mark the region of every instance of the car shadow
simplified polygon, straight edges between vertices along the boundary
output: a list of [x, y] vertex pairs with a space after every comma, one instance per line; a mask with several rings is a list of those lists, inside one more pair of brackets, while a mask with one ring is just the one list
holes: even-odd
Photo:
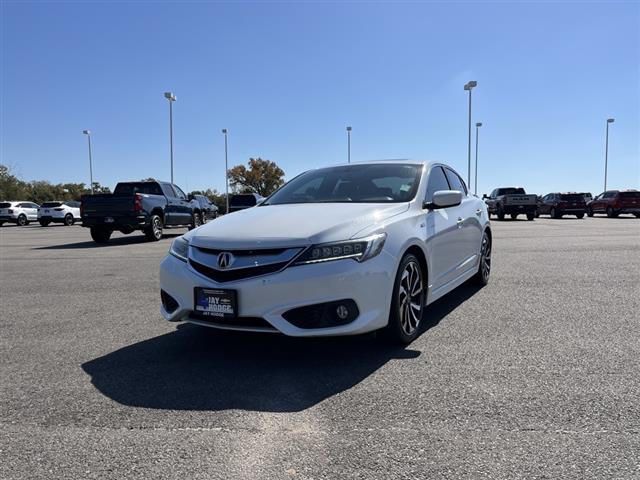
[[[85, 363], [81, 367], [91, 378], [91, 382], [102, 394], [119, 403], [128, 406], [158, 409], [212, 411], [231, 409], [273, 412], [295, 412], [304, 410], [330, 397], [355, 386], [393, 359], [411, 359], [420, 356], [420, 351], [392, 345], [368, 335], [363, 336], [307, 339], [293, 338], [278, 334], [260, 334], [220, 331], [181, 323], [175, 331], [125, 347]], [[450, 312], [477, 292], [478, 288], [464, 286], [428, 307], [425, 312], [425, 331], [435, 326]]]
[[[55, 250], [78, 249], [104, 248], [118, 246], [143, 243], [147, 243], [148, 241], [144, 235], [138, 235], [132, 234], [126, 236], [111, 238], [108, 243], [98, 244], [92, 240], [58, 245], [53, 245], [38, 247], [33, 247], [32, 250]], [[182, 235], [182, 233], [164, 233], [161, 241], [167, 239], [172, 239], [178, 236]]]

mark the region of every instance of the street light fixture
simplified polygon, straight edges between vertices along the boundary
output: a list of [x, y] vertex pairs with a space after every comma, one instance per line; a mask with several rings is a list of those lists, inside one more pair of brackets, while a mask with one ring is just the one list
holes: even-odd
[[90, 174], [90, 186], [91, 194], [95, 193], [94, 192], [93, 187], [92, 164], [92, 158], [91, 137], [91, 131], [89, 130], [83, 130], [83, 134], [87, 135], [88, 141], [89, 160]]
[[348, 163], [350, 163], [351, 153], [351, 134], [352, 128], [351, 126], [347, 126], [346, 129], [347, 133], [348, 147]]
[[228, 135], [228, 130], [223, 127], [222, 132], [224, 136], [225, 161], [225, 180], [226, 188], [225, 192], [226, 202], [226, 212], [224, 213], [229, 213], [229, 199], [228, 184], [229, 186], [228, 177], [228, 139], [227, 141]]
[[604, 191], [608, 190], [607, 189], [607, 178], [608, 156], [608, 144], [609, 128], [609, 124], [614, 123], [615, 119], [613, 118], [608, 118], [606, 122], [606, 131], [605, 152], [605, 165], [604, 186]]
[[467, 184], [470, 185], [471, 167], [471, 111], [472, 89], [477, 86], [477, 81], [470, 81], [464, 85], [464, 90], [469, 91], [468, 120], [468, 180]]
[[177, 97], [171, 92], [165, 92], [164, 97], [168, 100], [169, 104], [169, 120], [170, 126], [169, 124], [170, 136], [170, 153], [171, 175], [171, 183], [174, 184], [173, 167], [173, 133], [172, 110], [172, 103], [176, 101]]
[[474, 194], [477, 195], [477, 190], [478, 168], [478, 144], [479, 128], [482, 127], [482, 122], [475, 123], [476, 127], [476, 134], [475, 155], [475, 173], [474, 190]]

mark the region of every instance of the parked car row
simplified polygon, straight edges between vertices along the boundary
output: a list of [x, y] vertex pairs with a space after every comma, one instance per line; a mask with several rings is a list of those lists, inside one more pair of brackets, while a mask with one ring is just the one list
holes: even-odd
[[0, 203], [0, 226], [6, 223], [14, 223], [20, 226], [24, 226], [32, 222], [38, 221], [41, 226], [47, 226], [51, 223], [62, 223], [66, 225], [71, 225], [80, 220], [80, 202], [74, 201], [66, 201], [46, 202], [41, 205], [32, 202], [20, 201], [4, 202]]
[[640, 219], [640, 191], [634, 190], [614, 190], [606, 191], [594, 198], [590, 192], [558, 192], [550, 193], [542, 197], [526, 193], [522, 187], [502, 187], [494, 189], [490, 195], [483, 195], [486, 204], [490, 215], [496, 215], [501, 221], [508, 215], [515, 220], [519, 214], [525, 214], [528, 220], [533, 220], [541, 215], [548, 215], [552, 218], [560, 219], [565, 215], [574, 215], [581, 220], [586, 215], [591, 217], [597, 213], [603, 213], [610, 217], [616, 217], [622, 214], [632, 214]]

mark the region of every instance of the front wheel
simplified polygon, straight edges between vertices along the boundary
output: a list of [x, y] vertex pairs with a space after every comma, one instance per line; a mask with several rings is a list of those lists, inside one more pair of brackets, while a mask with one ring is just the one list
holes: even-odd
[[91, 227], [90, 232], [92, 239], [97, 243], [103, 244], [108, 242], [113, 231], [107, 229], [95, 227]]
[[22, 226], [24, 226], [28, 224], [27, 218], [26, 215], [22, 214], [18, 216], [17, 221], [17, 225]]
[[71, 214], [66, 214], [64, 220], [64, 224], [65, 226], [69, 226], [73, 225], [74, 221], [73, 215]]
[[608, 206], [606, 210], [606, 213], [607, 217], [612, 218], [616, 218], [618, 215], [619, 214], [615, 212], [611, 206]]
[[395, 279], [390, 312], [389, 322], [386, 328], [386, 334], [393, 343], [409, 344], [419, 335], [422, 319], [425, 295], [425, 284], [422, 270], [419, 260], [412, 254], [406, 254], [401, 261]]
[[50, 222], [49, 221], [41, 220], [40, 219], [39, 223], [42, 227], [46, 227], [48, 226]]
[[195, 214], [192, 214], [192, 219], [191, 223], [188, 230], [192, 230], [202, 225], [201, 215], [197, 213], [193, 213]]
[[512, 220], [516, 220], [518, 215], [519, 214], [513, 213], [511, 215], [510, 213], [510, 217]]
[[590, 206], [587, 210], [587, 216], [592, 217], [594, 216], [594, 213], [592, 208]]
[[534, 219], [537, 215], [533, 213], [527, 213], [527, 220], [529, 221], [533, 221]]
[[158, 241], [162, 238], [162, 234], [163, 226], [161, 218], [157, 215], [152, 215], [149, 226], [144, 229], [144, 233], [148, 240], [153, 241]]
[[505, 214], [502, 208], [502, 207], [499, 206], [497, 210], [497, 215], [498, 219], [502, 221], [505, 217]]
[[584, 217], [584, 213], [578, 213], [580, 214], [576, 214], [576, 217], [579, 219], [583, 219]]

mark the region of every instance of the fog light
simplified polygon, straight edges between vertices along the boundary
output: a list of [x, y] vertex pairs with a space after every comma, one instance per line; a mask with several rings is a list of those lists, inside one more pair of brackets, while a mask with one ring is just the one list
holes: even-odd
[[339, 305], [336, 310], [337, 317], [341, 320], [345, 320], [349, 316], [349, 312], [348, 308], [344, 305]]

